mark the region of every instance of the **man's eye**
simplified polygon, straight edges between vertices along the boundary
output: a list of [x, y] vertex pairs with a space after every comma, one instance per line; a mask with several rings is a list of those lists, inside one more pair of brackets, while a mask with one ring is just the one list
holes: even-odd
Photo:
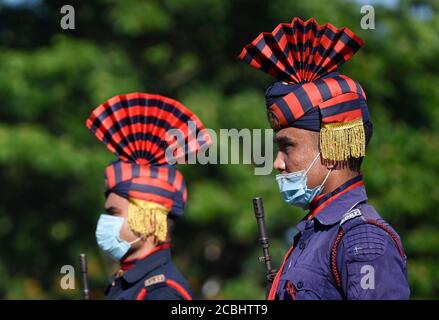
[[105, 209], [105, 212], [110, 215], [116, 216], [119, 215], [119, 211], [114, 208], [109, 208]]
[[287, 153], [292, 150], [294, 146], [291, 144], [283, 144], [279, 146], [280, 150], [283, 152]]

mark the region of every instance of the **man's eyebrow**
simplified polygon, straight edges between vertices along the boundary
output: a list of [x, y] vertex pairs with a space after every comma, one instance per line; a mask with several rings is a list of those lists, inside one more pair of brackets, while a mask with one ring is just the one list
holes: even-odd
[[289, 137], [285, 135], [279, 136], [275, 135], [273, 139], [274, 142], [280, 144], [293, 144], [294, 142], [294, 140]]
[[118, 214], [120, 213], [120, 209], [116, 207], [112, 206], [104, 208], [105, 211], [110, 214]]

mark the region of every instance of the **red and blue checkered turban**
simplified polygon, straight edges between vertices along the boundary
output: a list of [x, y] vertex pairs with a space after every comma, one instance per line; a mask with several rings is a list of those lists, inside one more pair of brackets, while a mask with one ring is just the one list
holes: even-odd
[[314, 131], [320, 131], [322, 155], [325, 160], [343, 161], [353, 157], [359, 157], [364, 156], [365, 148], [363, 123], [369, 122], [369, 117], [365, 94], [359, 83], [345, 75], [339, 74], [336, 70], [360, 49], [364, 42], [348, 28], [337, 29], [332, 24], [319, 25], [314, 19], [310, 19], [305, 22], [296, 17], [292, 22], [279, 24], [271, 33], [263, 32], [253, 41], [244, 47], [239, 58], [253, 67], [271, 75], [280, 80], [267, 89], [266, 94], [267, 113], [271, 125], [274, 130], [279, 130], [286, 127], [296, 127]]
[[159, 95], [143, 93], [131, 93], [116, 96], [99, 105], [92, 113], [86, 122], [87, 127], [104, 145], [119, 158], [110, 164], [105, 171], [105, 195], [113, 192], [124, 197], [154, 202], [164, 206], [170, 210], [169, 216], [174, 218], [182, 215], [187, 197], [186, 186], [182, 175], [175, 166], [167, 163], [165, 150], [179, 139], [168, 140], [166, 134], [172, 129], [177, 129], [183, 136], [184, 141], [177, 142], [185, 144], [181, 148], [177, 148], [174, 154], [176, 160], [182, 157], [186, 159], [191, 154], [210, 144], [210, 138], [206, 132], [199, 132], [205, 128], [197, 116], [179, 102]]

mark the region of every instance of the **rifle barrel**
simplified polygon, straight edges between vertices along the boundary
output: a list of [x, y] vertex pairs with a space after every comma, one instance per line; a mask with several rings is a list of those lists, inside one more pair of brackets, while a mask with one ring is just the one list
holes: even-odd
[[263, 202], [261, 197], [253, 197], [253, 203], [254, 211], [257, 222], [259, 234], [259, 241], [262, 247], [263, 256], [258, 259], [265, 264], [266, 273], [267, 281], [272, 282], [274, 277], [275, 271], [272, 267], [271, 261], [271, 257], [269, 251], [269, 239], [266, 234], [265, 226]]
[[83, 296], [84, 300], [89, 300], [90, 298], [90, 293], [88, 283], [88, 267], [87, 258], [86, 254], [82, 253], [79, 255], [80, 265], [80, 269], [82, 278]]

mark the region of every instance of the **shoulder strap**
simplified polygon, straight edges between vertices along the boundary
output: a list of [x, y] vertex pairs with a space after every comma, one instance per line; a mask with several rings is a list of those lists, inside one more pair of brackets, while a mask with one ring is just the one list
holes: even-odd
[[405, 254], [401, 243], [398, 237], [394, 231], [385, 224], [377, 220], [373, 219], [365, 219], [362, 215], [360, 209], [354, 209], [345, 214], [342, 219], [340, 223], [338, 232], [332, 245], [330, 251], [330, 266], [331, 272], [335, 282], [338, 289], [342, 291], [341, 279], [337, 264], [337, 251], [340, 243], [343, 237], [349, 230], [358, 225], [363, 224], [370, 224], [375, 226], [385, 231], [394, 241], [399, 253], [403, 259], [405, 258]]
[[189, 293], [184, 287], [174, 280], [170, 279], [166, 280], [166, 285], [172, 288], [178, 292], [185, 300], [192, 300], [192, 296]]
[[158, 284], [163, 283], [165, 283], [166, 280], [164, 274], [157, 274], [159, 275], [155, 275], [149, 278], [144, 281], [144, 286], [140, 291], [136, 297], [136, 300], [144, 300], [147, 295], [148, 291], [148, 287]]
[[158, 274], [160, 275], [156, 275], [149, 278], [144, 281], [144, 286], [136, 297], [136, 300], [144, 300], [148, 292], [148, 288], [153, 286], [160, 285], [169, 287], [176, 291], [186, 300], [192, 300], [192, 296], [189, 293], [184, 287], [174, 280], [172, 279], [166, 279], [165, 275], [163, 274]]

